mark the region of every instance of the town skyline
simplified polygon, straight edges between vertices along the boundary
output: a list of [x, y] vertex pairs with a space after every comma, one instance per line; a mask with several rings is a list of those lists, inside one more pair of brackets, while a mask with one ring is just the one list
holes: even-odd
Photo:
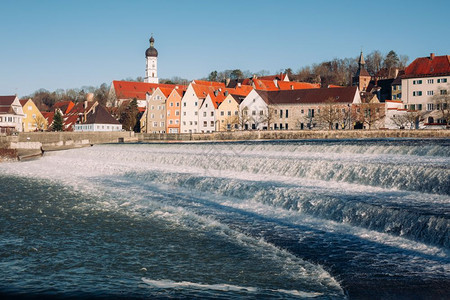
[[[190, 80], [206, 77], [212, 70], [239, 69], [254, 72], [265, 70], [273, 74], [290, 67], [294, 72], [305, 66], [337, 58], [356, 57], [362, 49], [366, 54], [378, 49], [383, 55], [392, 50], [409, 56], [410, 62], [416, 57], [428, 56], [431, 52], [444, 56], [450, 47], [450, 42], [439, 37], [445, 36], [445, 9], [449, 4], [442, 1], [432, 1], [433, 13], [423, 13], [423, 8], [410, 1], [391, 4], [384, 1], [376, 2], [382, 7], [390, 7], [385, 11], [364, 9], [364, 4], [359, 5], [349, 2], [338, 4], [327, 2], [319, 7], [311, 3], [281, 1], [274, 5], [264, 0], [257, 6], [247, 3], [225, 5], [211, 2], [206, 8], [201, 2], [177, 3], [177, 10], [173, 10], [174, 2], [154, 3], [135, 1], [125, 4], [113, 1], [98, 1], [91, 3], [84, 1], [61, 3], [54, 1], [35, 3], [31, 1], [11, 1], [4, 4], [5, 9], [0, 13], [1, 35], [10, 45], [1, 49], [0, 64], [3, 70], [0, 75], [0, 94], [28, 95], [41, 88], [49, 90], [77, 88], [84, 86], [98, 86], [104, 82], [109, 84], [114, 80], [144, 76], [145, 58], [144, 53], [151, 35], [155, 37], [155, 46], [159, 52], [159, 78], [178, 76]], [[220, 17], [224, 18], [225, 22], [220, 22]]]

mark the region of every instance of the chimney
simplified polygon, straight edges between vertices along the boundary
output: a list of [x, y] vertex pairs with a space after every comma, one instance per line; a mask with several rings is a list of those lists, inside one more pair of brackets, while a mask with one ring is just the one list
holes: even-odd
[[175, 86], [175, 90], [176, 89], [180, 88], [177, 86], [179, 85]]
[[279, 88], [278, 84], [277, 79], [274, 79], [273, 81], [276, 87]]
[[228, 96], [229, 92], [228, 94], [228, 91], [225, 91], [224, 95], [227, 96]]
[[430, 53], [430, 59], [433, 60], [435, 56], [435, 53]]
[[226, 86], [228, 87], [230, 83], [230, 78], [226, 78], [225, 83]]
[[241, 83], [239, 81], [237, 85], [239, 87], [241, 87]]
[[291, 85], [291, 90], [294, 90], [294, 87], [295, 86]]
[[84, 102], [84, 106], [83, 104], [84, 109], [87, 109], [88, 104], [88, 100], [87, 100], [85, 101]]
[[94, 98], [94, 94], [92, 93], [88, 93], [86, 96], [86, 100], [89, 102], [93, 102]]

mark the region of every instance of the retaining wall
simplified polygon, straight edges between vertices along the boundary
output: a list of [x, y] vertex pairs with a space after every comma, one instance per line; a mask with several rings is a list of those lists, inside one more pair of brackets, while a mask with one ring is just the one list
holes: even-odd
[[350, 139], [373, 138], [450, 138], [450, 130], [348, 130], [326, 131], [304, 130], [281, 130], [279, 131], [245, 131], [225, 132], [203, 133], [182, 133], [178, 134], [168, 133], [169, 134], [147, 133], [137, 134], [138, 139], [143, 142], [150, 141], [211, 141], [216, 140], [220, 141], [247, 140], [293, 139]]

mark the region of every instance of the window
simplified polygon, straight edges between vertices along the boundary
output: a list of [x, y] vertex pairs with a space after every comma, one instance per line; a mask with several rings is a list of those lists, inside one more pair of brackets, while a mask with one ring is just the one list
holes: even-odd
[[[283, 110], [280, 109], [280, 118], [283, 118]], [[282, 126], [280, 124], [280, 130]]]
[[415, 108], [415, 104], [411, 104], [410, 106], [410, 110], [415, 110], [416, 106]]
[[252, 112], [252, 116], [253, 114], [255, 117], [256, 113], [256, 110], [253, 110]]
[[235, 116], [238, 116], [238, 111], [235, 111]]
[[198, 124], [196, 120], [194, 123], [194, 125], [197, 125]]
[[304, 114], [304, 109], [301, 109], [301, 114]]
[[288, 130], [288, 123], [285, 124], [285, 129]]
[[206, 112], [203, 112], [203, 117], [206, 117]]
[[[288, 111], [286, 108], [285, 117], [286, 118], [288, 118]], [[287, 130], [287, 126], [286, 124], [286, 128]]]
[[422, 80], [413, 80], [413, 85], [415, 85], [422, 84]]
[[179, 116], [180, 115], [180, 111], [178, 110], [176, 110], [175, 113], [176, 116]]
[[221, 111], [220, 115], [223, 116], [224, 116], [224, 111]]
[[167, 114], [167, 116], [170, 116], [170, 111], [168, 111]]
[[417, 110], [422, 110], [422, 104], [417, 104]]
[[165, 126], [165, 122], [163, 121], [160, 123], [162, 128], [163, 127]]
[[28, 110], [32, 110], [32, 106], [30, 106], [32, 105], [28, 106]]
[[259, 112], [260, 116], [262, 116], [264, 115], [264, 111], [262, 110], [260, 110], [260, 114]]
[[447, 82], [447, 78], [439, 78], [441, 79], [437, 79], [437, 83], [446, 83]]
[[170, 107], [173, 107], [173, 102], [171, 102], [170, 105]]
[[434, 91], [427, 91], [427, 95], [430, 96], [434, 95]]
[[158, 123], [157, 122], [153, 122], [153, 126], [156, 127], [158, 126]]
[[154, 110], [154, 105], [153, 106], [152, 104], [151, 109]]
[[194, 122], [190, 121], [190, 125], [193, 125], [193, 123]]
[[447, 90], [440, 90], [440, 95], [446, 95], [447, 94]]
[[207, 127], [207, 121], [204, 121], [203, 123], [203, 127]]
[[171, 118], [169, 121], [169, 125], [172, 125], [173, 124], [173, 120]]
[[183, 116], [186, 116], [186, 111], [184, 111], [183, 114]]
[[183, 125], [186, 125], [186, 121], [183, 121]]
[[214, 127], [214, 121], [210, 121], [210, 126], [213, 127]]
[[196, 112], [195, 110], [194, 115], [197, 116], [198, 114], [197, 110]]
[[413, 96], [422, 96], [422, 91], [413, 91]]
[[434, 104], [432, 103], [427, 103], [427, 111], [431, 111], [434, 110]]
[[183, 106], [186, 107], [186, 102], [185, 103], [184, 101]]
[[214, 111], [211, 111], [211, 115], [213, 118], [214, 115]]
[[178, 101], [176, 104], [176, 107], [179, 107], [180, 105], [180, 103]]
[[197, 106], [198, 104], [198, 102], [195, 102], [194, 105]]
[[275, 123], [274, 125], [274, 129], [277, 130], [278, 129], [278, 125]]
[[434, 79], [428, 79], [427, 82], [429, 84], [433, 84], [434, 83]]
[[230, 116], [231, 116], [231, 111], [227, 111], [227, 115]]
[[154, 118], [155, 117], [154, 114], [153, 115], [152, 113], [150, 118]]

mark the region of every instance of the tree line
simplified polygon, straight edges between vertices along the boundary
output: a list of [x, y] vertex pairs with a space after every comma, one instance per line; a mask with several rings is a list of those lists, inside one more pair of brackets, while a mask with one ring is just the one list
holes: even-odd
[[36, 91], [30, 95], [22, 97], [21, 99], [25, 99], [32, 98], [39, 110], [44, 111], [51, 111], [53, 106], [58, 102], [65, 101], [72, 101], [75, 103], [82, 102], [86, 100], [89, 93], [93, 93], [93, 100], [99, 102], [99, 104], [104, 105], [106, 104], [110, 87], [108, 84], [104, 83], [98, 87], [90, 86], [84, 86], [81, 88], [65, 89], [58, 89], [52, 92], [45, 89], [40, 89]]

